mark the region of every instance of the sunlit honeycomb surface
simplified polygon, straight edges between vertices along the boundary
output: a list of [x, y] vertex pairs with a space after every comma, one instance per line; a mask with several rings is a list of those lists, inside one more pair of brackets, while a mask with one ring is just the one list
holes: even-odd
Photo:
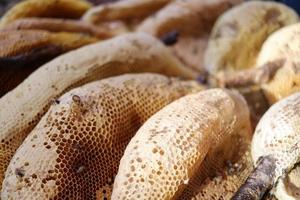
[[219, 160], [232, 157], [238, 154], [237, 142], [234, 138], [241, 138], [248, 142], [251, 133], [250, 125], [249, 112], [246, 103], [240, 95], [225, 90], [217, 89], [212, 89], [183, 97], [168, 105], [154, 115], [143, 125], [132, 139], [128, 145], [121, 160], [118, 172], [114, 184], [112, 199], [116, 200], [139, 199], [190, 199], [199, 188], [206, 177], [203, 170], [210, 166], [212, 171], [216, 169], [216, 165], [202, 165], [210, 160], [220, 164]]
[[138, 75], [125, 75], [106, 79], [88, 84], [79, 88], [72, 90], [53, 102], [50, 109], [20, 147], [12, 159], [7, 171], [2, 190], [2, 198], [27, 199], [95, 199], [97, 194], [98, 199], [109, 198], [111, 187], [118, 169], [119, 161], [128, 142], [145, 120], [168, 103], [184, 95], [201, 90], [203, 87], [192, 81], [185, 81], [154, 74], [142, 74]]

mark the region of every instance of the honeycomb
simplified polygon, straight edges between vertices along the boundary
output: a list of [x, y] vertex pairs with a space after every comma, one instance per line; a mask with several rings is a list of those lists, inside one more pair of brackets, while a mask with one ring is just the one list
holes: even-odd
[[280, 60], [284, 60], [284, 63], [281, 68], [277, 71], [271, 80], [262, 86], [264, 92], [269, 102], [273, 104], [281, 99], [290, 95], [296, 92], [300, 91], [300, 60], [299, 56], [300, 50], [300, 40], [297, 38], [300, 33], [300, 23], [292, 25], [285, 27], [278, 31], [274, 33], [267, 39], [263, 45], [261, 50], [258, 56], [257, 65], [263, 65], [270, 62], [279, 62]]
[[21, 18], [32, 17], [40, 17], [63, 18], [78, 18], [89, 9], [93, 5], [88, 2], [89, 1], [81, 0], [27, 0], [18, 3], [6, 12], [2, 17], [0, 21], [0, 27], [3, 27], [9, 24], [13, 21]]
[[7, 57], [11, 57], [20, 55], [25, 54], [31, 50], [41, 48], [46, 45], [47, 41], [47, 36], [49, 36], [49, 34], [45, 31], [11, 31], [9, 32], [0, 32], [0, 43], [3, 48], [0, 52], [0, 56], [3, 58]]
[[293, 168], [292, 170], [288, 172], [288, 174], [278, 181], [278, 183], [276, 187], [275, 193], [278, 200], [283, 200], [287, 199], [291, 200], [298, 199], [300, 198], [299, 188], [300, 188], [299, 180], [300, 174], [300, 168], [299, 161]]
[[19, 31], [0, 31], [0, 46], [2, 47], [0, 53], [0, 97], [15, 87], [20, 83], [32, 72], [41, 65], [62, 53], [98, 41], [98, 39], [90, 36], [77, 33], [51, 33], [47, 31], [27, 30], [23, 30]]
[[242, 96], [235, 92], [218, 89], [213, 89], [194, 94], [185, 96], [168, 105], [148, 119], [131, 140], [126, 149], [120, 163], [119, 170], [114, 183], [112, 198], [120, 200], [127, 199], [189, 199], [200, 192], [199, 187], [206, 177], [207, 164], [211, 162], [216, 162], [215, 167], [222, 167], [222, 162], [236, 156], [239, 151], [237, 147], [238, 141], [250, 141], [251, 135], [249, 112], [247, 105]]
[[241, 2], [241, 0], [184, 0], [186, 1], [177, 0], [170, 3], [166, 6], [155, 13], [155, 17], [150, 16], [143, 21], [137, 28], [137, 30], [151, 34], [158, 37], [162, 37], [171, 32], [176, 30], [179, 34], [178, 41], [173, 45], [169, 47], [177, 57], [190, 68], [196, 70], [203, 72], [203, 57], [208, 41], [209, 36], [213, 25], [217, 18], [224, 12], [233, 6]]
[[17, 31], [6, 31], [0, 32], [0, 44], [3, 48], [0, 53], [1, 60], [18, 59], [22, 60], [26, 58], [26, 56], [37, 54], [41, 51], [47, 48], [53, 50], [46, 53], [56, 55], [60, 53], [80, 47], [89, 44], [93, 43], [98, 41], [98, 39], [84, 35], [76, 33], [67, 33], [63, 32], [59, 33], [51, 33], [47, 31], [37, 30], [21, 30]]
[[[299, 162], [299, 158], [300, 150], [299, 146], [300, 114], [300, 93], [298, 92], [278, 102], [271, 107], [264, 115], [258, 124], [256, 128], [254, 136], [253, 136], [251, 152], [254, 163], [256, 163], [259, 158], [264, 156], [271, 155], [276, 159], [276, 163], [274, 183], [278, 180], [279, 177], [285, 177], [291, 169], [297, 170], [297, 168], [293, 169], [294, 165]], [[299, 180], [299, 174], [297, 173], [292, 176], [296, 176], [295, 180]], [[281, 198], [275, 193], [278, 199], [287, 199], [285, 198]], [[279, 182], [283, 181], [279, 178]]]
[[[217, 175], [213, 176], [207, 178], [200, 187], [200, 192], [194, 197], [190, 199], [195, 200], [227, 200], [231, 199], [250, 174], [253, 169], [254, 169], [250, 151], [251, 145], [247, 142], [241, 143], [243, 146], [242, 152], [240, 152], [236, 162], [227, 161], [225, 167], [220, 171], [218, 171]], [[267, 193], [261, 200], [277, 200], [271, 193]], [[207, 166], [208, 168], [215, 165], [213, 163], [209, 163], [212, 164]]]
[[287, 25], [297, 23], [299, 20], [297, 13], [292, 9], [280, 3], [263, 1], [245, 1], [245, 2], [231, 9], [222, 15], [216, 22], [213, 28], [204, 58], [204, 64], [206, 69], [213, 74], [221, 70], [226, 70], [231, 71], [244, 69], [254, 67], [256, 63], [257, 56], [264, 42], [271, 33]]
[[44, 18], [37, 18], [31, 17], [33, 18], [24, 18], [14, 21], [8, 25], [1, 29], [2, 31], [21, 30], [25, 30], [29, 29], [30, 30], [34, 29], [39, 30], [46, 30], [52, 32], [65, 32], [82, 33], [91, 35], [100, 39], [104, 39], [108, 38], [112, 36], [109, 32], [105, 30], [100, 27], [92, 25], [82, 21], [69, 19]]
[[124, 1], [116, 0], [118, 1], [113, 0], [113, 1], [110, 0], [110, 2], [101, 4], [102, 5], [95, 6], [90, 9], [82, 16], [81, 20], [89, 23], [97, 25], [98, 27], [102, 27], [105, 31], [113, 35], [119, 35], [125, 33], [132, 32], [140, 23], [144, 18], [153, 14], [158, 10], [172, 0], [154, 0], [156, 1], [150, 0], [128, 0]]
[[11, 158], [16, 150], [21, 144], [25, 138], [35, 126], [46, 112], [53, 101], [62, 94], [70, 89], [91, 81], [125, 73], [150, 72], [160, 73], [171, 76], [177, 76], [185, 78], [194, 78], [197, 74], [192, 73], [181, 64], [173, 57], [165, 46], [156, 39], [145, 34], [139, 33], [126, 34], [101, 42], [83, 47], [58, 57], [40, 67], [19, 85], [0, 99], [0, 152], [4, 152], [0, 165], [0, 182], [2, 182], [6, 168]]
[[93, 24], [99, 24], [102, 22], [109, 22], [116, 21], [120, 20], [128, 23], [131, 20], [135, 21], [139, 21], [145, 17], [153, 13], [158, 10], [171, 1], [172, 0], [142, 0], [144, 1], [138, 0], [127, 0], [125, 1], [120, 1], [112, 2], [96, 6], [95, 6], [90, 9], [82, 16], [82, 20], [86, 21]]
[[[149, 34], [161, 37], [167, 33], [174, 30], [178, 31], [182, 35], [199, 35], [203, 34], [205, 29], [210, 29], [217, 17], [223, 12], [231, 6], [240, 2], [240, 0], [204, 0], [200, 2], [196, 0], [177, 0], [170, 3], [155, 14], [155, 17], [149, 17], [141, 23], [137, 30], [149, 33]], [[209, 14], [204, 12], [210, 12]]]
[[1, 199], [93, 199], [97, 197], [102, 199], [109, 198], [113, 181], [118, 169], [119, 162], [127, 144], [138, 129], [150, 116], [170, 102], [184, 95], [202, 90], [202, 86], [193, 81], [181, 81], [175, 78], [168, 78], [162, 75], [146, 73], [137, 75], [129, 74], [105, 79], [88, 84], [70, 91], [55, 101], [49, 110], [19, 148], [11, 161], [7, 170], [2, 190]]

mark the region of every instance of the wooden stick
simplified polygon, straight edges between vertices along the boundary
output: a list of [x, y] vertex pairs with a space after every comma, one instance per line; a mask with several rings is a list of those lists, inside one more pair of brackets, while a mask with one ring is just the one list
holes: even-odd
[[232, 198], [232, 200], [257, 200], [262, 199], [262, 198], [267, 190], [271, 188], [273, 183], [275, 172], [275, 159], [271, 156], [267, 156], [260, 159], [259, 163], [255, 169], [254, 169], [245, 182], [239, 189], [236, 193]]
[[273, 62], [270, 62], [260, 67], [256, 68], [248, 69], [236, 72], [223, 72], [217, 75], [217, 77], [218, 83], [224, 87], [233, 87], [246, 86], [260, 84], [268, 82], [274, 75], [278, 69], [282, 67], [285, 61], [285, 60], [281, 59]]

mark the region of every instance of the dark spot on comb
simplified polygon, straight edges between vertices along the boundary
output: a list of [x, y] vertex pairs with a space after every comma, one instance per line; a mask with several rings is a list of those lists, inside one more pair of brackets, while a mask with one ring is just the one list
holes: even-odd
[[53, 101], [52, 99], [53, 105], [59, 104], [61, 102], [57, 99], [53, 99]]
[[200, 75], [196, 78], [197, 82], [201, 83], [202, 84], [207, 84], [207, 75], [203, 74], [204, 75]]
[[178, 41], [179, 33], [179, 32], [174, 30], [172, 31], [171, 31], [162, 36], [160, 39], [165, 45], [169, 46], [173, 45]]
[[82, 173], [85, 169], [85, 167], [86, 166], [82, 165], [78, 167], [76, 171], [76, 174]]
[[24, 177], [25, 175], [25, 170], [20, 168], [16, 168], [15, 170], [15, 174], [19, 177]]
[[114, 177], [112, 177], [107, 180], [107, 184], [112, 185], [113, 183]]
[[300, 72], [300, 63], [298, 62], [293, 62], [291, 66], [291, 68], [295, 74], [299, 74]]
[[81, 149], [81, 145], [77, 143], [75, 144], [73, 144], [72, 147], [76, 150], [80, 150]]
[[278, 9], [272, 8], [270, 9], [269, 9], [265, 15], [265, 16], [264, 18], [267, 23], [272, 23], [276, 21], [280, 15], [281, 13]]
[[75, 103], [80, 103], [81, 100], [79, 96], [78, 95], [74, 95], [73, 94], [72, 99]]
[[223, 25], [219, 27], [214, 35], [212, 35], [213, 40], [214, 39], [217, 39], [221, 37], [223, 37], [223, 35], [230, 35], [231, 37], [235, 37], [238, 33], [239, 28], [237, 22], [235, 21], [231, 22], [230, 22]]
[[58, 90], [58, 89], [55, 85], [51, 85], [51, 88], [55, 89], [53, 90]]

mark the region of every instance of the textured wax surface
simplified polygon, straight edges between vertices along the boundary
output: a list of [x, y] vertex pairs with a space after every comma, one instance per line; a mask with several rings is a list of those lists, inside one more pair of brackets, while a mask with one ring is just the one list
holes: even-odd
[[184, 0], [186, 1], [179, 0], [175, 0], [154, 14], [145, 19], [138, 27], [137, 30], [161, 37], [172, 31], [177, 31], [179, 35], [178, 40], [175, 45], [170, 47], [175, 55], [184, 63], [195, 70], [203, 71], [203, 57], [205, 49], [207, 45], [209, 35], [212, 27], [215, 21], [224, 11], [241, 2], [241, 0]]
[[235, 7], [221, 15], [215, 24], [212, 32], [204, 60], [205, 62], [205, 67], [209, 72], [214, 73], [220, 70], [238, 70], [253, 67], [256, 63], [256, 58], [263, 43], [271, 33], [289, 24], [297, 23], [299, 19], [297, 13], [290, 8], [282, 4], [274, 2], [253, 1], [249, 1]]
[[[212, 25], [215, 20], [220, 14], [231, 6], [240, 2], [239, 0], [204, 0], [200, 2], [196, 0], [188, 0], [184, 1], [180, 0], [175, 0], [157, 12], [155, 16], [151, 16], [146, 19], [140, 25], [137, 30], [149, 33], [156, 36], [162, 36], [167, 33], [171, 31], [175, 30], [184, 35], [186, 34], [195, 35], [201, 35], [204, 31], [204, 29], [209, 29]], [[203, 12], [211, 12], [210, 15]]]
[[118, 169], [119, 161], [128, 142], [145, 120], [167, 104], [178, 98], [187, 94], [200, 91], [204, 88], [193, 81], [182, 81], [156, 74], [146, 74], [136, 75], [123, 75], [97, 81], [72, 90], [62, 96], [56, 101], [19, 148], [10, 163], [3, 184], [2, 199], [95, 199], [97, 194], [99, 199], [107, 197], [110, 192], [113, 181]]
[[118, 173], [115, 180], [113, 190], [112, 199], [170, 199], [174, 198], [183, 199], [189, 199], [198, 193], [200, 184], [204, 181], [205, 177], [205, 165], [208, 161], [220, 162], [220, 168], [226, 160], [234, 157], [239, 150], [238, 145], [239, 139], [249, 141], [251, 134], [249, 111], [245, 101], [240, 94], [226, 90], [217, 89], [213, 89], [191, 95], [188, 95], [177, 100], [163, 108], [146, 121], [129, 143], [121, 160]]
[[[5, 12], [6, 11], [14, 5], [19, 2], [23, 1], [25, 0], [2, 0], [2, 3], [0, 5], [0, 18]], [[103, 3], [112, 2], [119, 1], [117, 0], [87, 0], [90, 2], [94, 5], [97, 5]]]
[[6, 25], [17, 19], [28, 17], [42, 17], [73, 18], [79, 18], [86, 11], [92, 6], [90, 3], [84, 0], [27, 0], [18, 3], [6, 12], [2, 17], [0, 21], [0, 27], [4, 27]]
[[[245, 141], [244, 147], [246, 151], [241, 153], [239, 157], [237, 158], [237, 162], [233, 163], [231, 162], [227, 162], [227, 166], [222, 169], [217, 176], [207, 178], [200, 186], [201, 190], [192, 200], [229, 200], [235, 193], [244, 182], [247, 178], [253, 169], [250, 151], [250, 144]], [[211, 164], [207, 168], [211, 168]]]
[[292, 25], [288, 26], [274, 33], [267, 39], [263, 45], [258, 57], [257, 62], [257, 66], [261, 66], [269, 62], [276, 62], [277, 60], [281, 60], [285, 61], [283, 67], [279, 69], [271, 80], [262, 86], [264, 92], [270, 103], [274, 103], [285, 97], [286, 97], [296, 92], [300, 91], [300, 56], [299, 58], [300, 50], [300, 40], [298, 36], [300, 33], [300, 24], [299, 23]]
[[105, 4], [97, 6], [95, 6], [90, 9], [82, 16], [82, 20], [95, 24], [107, 21], [122, 20], [134, 20], [143, 19], [144, 17], [149, 15], [162, 7], [166, 4], [172, 0], [142, 0], [144, 1], [138, 0], [127, 0], [125, 1], [119, 1]]
[[300, 166], [298, 162], [291, 171], [289, 171], [287, 175], [278, 181], [275, 192], [275, 194], [278, 200], [296, 200], [300, 199], [300, 192], [299, 194], [300, 188]]
[[0, 32], [0, 43], [3, 48], [0, 52], [0, 55], [2, 58], [16, 56], [24, 54], [24, 55], [28, 54], [31, 50], [37, 49], [43, 47], [48, 41], [49, 37], [49, 33], [46, 31], [7, 31], [3, 32]]
[[[255, 131], [252, 142], [252, 149], [251, 151], [254, 163], [256, 163], [259, 157], [269, 155], [273, 156], [276, 160], [275, 179], [276, 182], [281, 176], [285, 176], [287, 172], [289, 172], [299, 160], [299, 156], [300, 150], [299, 146], [300, 122], [300, 93], [296, 93], [280, 101], [272, 106], [265, 114], [260, 121]], [[298, 174], [298, 181], [299, 179], [299, 172]], [[281, 182], [281, 179], [278, 181]]]
[[99, 41], [99, 39], [94, 37], [77, 33], [69, 33], [65, 32], [55, 33], [51, 33], [47, 31], [35, 30], [14, 30], [10, 31], [0, 31], [0, 44], [1, 48], [0, 55], [0, 97], [15, 87], [25, 79], [30, 73], [43, 64], [57, 56], [63, 53], [80, 47], [89, 44]]
[[8, 30], [19, 30], [30, 29], [47, 30], [51, 32], [65, 32], [82, 33], [91, 35], [100, 39], [105, 39], [112, 36], [108, 33], [108, 32], [100, 27], [78, 20], [68, 19], [45, 18], [44, 18], [30, 17], [29, 18], [25, 18], [19, 19], [7, 25], [0, 30], [4, 31], [3, 30], [7, 31]]
[[150, 0], [126, 0], [124, 1], [120, 1], [108, 3], [93, 7], [86, 12], [82, 17], [82, 21], [85, 21], [89, 23], [95, 24], [103, 28], [107, 31], [115, 35], [121, 34], [125, 32], [132, 32], [140, 23], [144, 18], [155, 12], [161, 8], [166, 4], [172, 0], [154, 0], [156, 1]]
[[4, 152], [0, 167], [0, 183], [6, 167], [14, 152], [48, 109], [53, 100], [71, 88], [81, 85], [90, 81], [130, 72], [153, 72], [160, 73], [172, 76], [178, 76], [188, 78], [194, 78], [197, 74], [192, 73], [178, 62], [169, 52], [165, 46], [154, 38], [145, 34], [140, 33], [124, 34], [123, 35], [112, 39], [83, 47], [60, 56], [42, 66], [33, 73], [18, 86], [0, 99], [0, 152]]
[[0, 54], [1, 59], [7, 58], [7, 59], [16, 57], [15, 60], [19, 59], [21, 60], [23, 56], [26, 62], [25, 57], [43, 50], [43, 49], [52, 48], [54, 53], [57, 52], [56, 55], [63, 52], [70, 50], [75, 49], [82, 46], [93, 43], [99, 40], [96, 38], [81, 34], [75, 33], [69, 33], [65, 32], [57, 33], [51, 33], [47, 31], [37, 30], [21, 30], [19, 31], [15, 30], [10, 31], [6, 31], [0, 32], [0, 44], [3, 49], [1, 49]]

